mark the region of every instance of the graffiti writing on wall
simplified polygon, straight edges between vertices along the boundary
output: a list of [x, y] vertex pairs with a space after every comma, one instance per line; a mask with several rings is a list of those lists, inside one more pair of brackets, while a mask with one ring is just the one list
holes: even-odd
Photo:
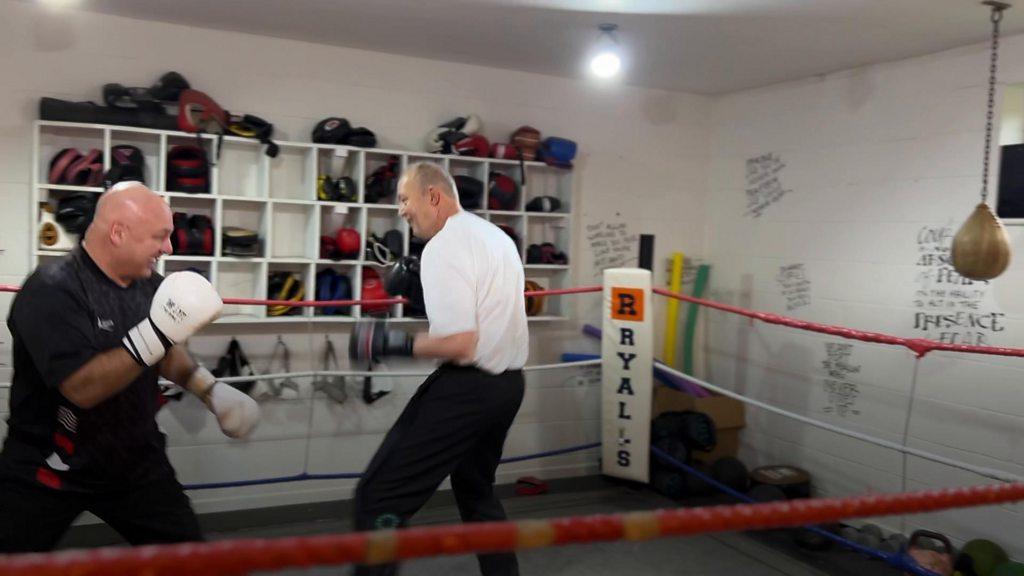
[[777, 154], [770, 153], [746, 160], [746, 183], [747, 209], [745, 215], [756, 218], [761, 216], [766, 209], [780, 200], [792, 190], [784, 188], [780, 180], [780, 174], [786, 166]]
[[916, 241], [918, 249], [915, 281], [913, 329], [922, 333], [924, 337], [946, 343], [974, 345], [989, 345], [992, 335], [1005, 330], [1005, 314], [986, 309], [984, 303], [989, 287], [988, 281], [974, 281], [959, 275], [952, 266], [951, 255], [952, 240], [955, 234], [954, 228], [947, 226], [924, 226], [917, 231]]

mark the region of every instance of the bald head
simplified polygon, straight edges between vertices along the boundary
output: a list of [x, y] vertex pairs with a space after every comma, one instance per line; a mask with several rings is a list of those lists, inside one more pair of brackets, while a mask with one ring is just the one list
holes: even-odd
[[408, 221], [414, 235], [425, 240], [430, 239], [443, 227], [448, 218], [456, 214], [461, 210], [456, 186], [452, 177], [445, 169], [434, 163], [424, 162], [410, 165], [403, 174], [398, 184], [399, 215]]
[[100, 196], [92, 222], [86, 232], [84, 245], [89, 254], [112, 279], [124, 285], [135, 279], [149, 277], [159, 257], [172, 251], [169, 238], [173, 230], [171, 209], [163, 199], [140, 182], [120, 182]]
[[109, 228], [110, 224], [117, 222], [128, 223], [144, 217], [147, 213], [160, 212], [169, 209], [161, 197], [139, 182], [132, 181], [118, 183], [107, 192], [101, 195], [96, 206], [93, 223], [89, 228], [90, 233], [95, 227], [98, 231]]
[[458, 200], [457, 188], [453, 178], [444, 168], [435, 163], [429, 162], [419, 162], [409, 166], [402, 177], [422, 192], [426, 192], [430, 187], [434, 187], [450, 198]]

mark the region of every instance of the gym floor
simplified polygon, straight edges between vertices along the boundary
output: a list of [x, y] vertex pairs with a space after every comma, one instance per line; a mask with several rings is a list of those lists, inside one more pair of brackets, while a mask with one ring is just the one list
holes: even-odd
[[[694, 575], [741, 574], [745, 576], [849, 576], [869, 574], [898, 576], [899, 572], [880, 563], [834, 547], [827, 552], [807, 552], [794, 545], [787, 531], [727, 533], [639, 542], [617, 542], [555, 547], [519, 553], [522, 574], [551, 576]], [[549, 493], [536, 496], [515, 496], [510, 486], [499, 486], [509, 518], [522, 519], [625, 512], [670, 507], [680, 505], [648, 489], [636, 489], [616, 484], [599, 477], [554, 481]], [[212, 540], [235, 538], [268, 538], [348, 532], [351, 528], [348, 502], [329, 505], [302, 506], [271, 510], [209, 515], [201, 517], [207, 536]], [[452, 556], [410, 561], [404, 564], [403, 573], [418, 576], [479, 574], [475, 556]], [[62, 541], [61, 548], [118, 544], [121, 539], [104, 525], [77, 526]], [[418, 526], [456, 522], [460, 517], [449, 492], [441, 492], [413, 519]], [[336, 566], [259, 573], [280, 576], [336, 576], [340, 572]], [[684, 501], [682, 505], [693, 506], [732, 503], [726, 497]]]

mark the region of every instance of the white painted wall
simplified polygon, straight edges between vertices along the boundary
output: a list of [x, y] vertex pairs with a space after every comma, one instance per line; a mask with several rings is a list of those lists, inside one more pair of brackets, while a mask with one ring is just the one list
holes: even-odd
[[[972, 339], [999, 346], [1024, 346], [1021, 254], [1024, 249], [1024, 233], [1019, 225], [1009, 227], [1016, 259], [1004, 275], [988, 284], [953, 285], [944, 271], [921, 258], [941, 252], [979, 199], [989, 46], [976, 46], [731, 95], [715, 100], [707, 211], [707, 244], [714, 267], [713, 298], [813, 321], [911, 337]], [[827, 362], [826, 345], [851, 341], [760, 324], [714, 312], [710, 317], [709, 363], [711, 380], [806, 415], [897, 442], [902, 441], [912, 389], [915, 395], [909, 428], [909, 445], [976, 464], [1024, 475], [1024, 459], [1020, 439], [1024, 426], [1024, 360], [935, 352], [918, 361], [908, 349], [854, 342], [840, 364]], [[986, 483], [978, 476], [910, 457], [905, 484], [900, 454], [750, 409], [742, 449], [751, 466], [785, 461], [803, 466], [814, 474], [817, 494], [829, 496]], [[1016, 557], [1024, 556], [1024, 544], [1010, 536], [1024, 530], [1021, 506], [1010, 505], [878, 520], [892, 528], [941, 530], [960, 543], [973, 537], [989, 537], [1003, 544]], [[758, 217], [748, 215], [748, 160], [772, 153], [784, 166], [774, 175], [785, 194]], [[941, 311], [999, 315], [995, 329], [915, 330], [916, 313]], [[1024, 81], [1024, 36], [1003, 41], [999, 77], [1004, 85]], [[783, 293], [780, 268], [801, 263], [809, 286], [809, 303], [789, 302]], [[829, 412], [828, 379], [857, 394], [850, 413]], [[1019, 90], [1009, 91], [1008, 125], [1019, 131]], [[837, 367], [838, 379], [826, 372]]]
[[[99, 99], [103, 82], [146, 87], [165, 71], [175, 69], [230, 110], [250, 112], [274, 122], [280, 140], [307, 140], [314, 123], [326, 116], [344, 116], [377, 132], [382, 147], [419, 150], [428, 128], [468, 111], [483, 116], [486, 136], [499, 142], [521, 123], [536, 126], [546, 135], [573, 137], [581, 147], [574, 178], [577, 212], [572, 261], [577, 264], [571, 284], [598, 284], [597, 255], [586, 247], [584, 230], [626, 221], [629, 234], [652, 233], [658, 236], [659, 255], [676, 249], [700, 256], [703, 251], [703, 228], [711, 102], [708, 98], [623, 87], [601, 87], [569, 80], [522, 73], [84, 13], [55, 16], [31, 3], [0, 1], [0, 125], [0, 283], [20, 284], [29, 270], [28, 224], [30, 219], [31, 127], [42, 95], [75, 100]], [[159, 423], [169, 432], [171, 457], [184, 483], [283, 476], [303, 472], [360, 472], [419, 380], [402, 379], [393, 395], [369, 407], [355, 399], [343, 406], [305, 399], [264, 403], [264, 421], [252, 441], [229, 442], [193, 400], [162, 411]], [[595, 441], [598, 436], [598, 381], [563, 372], [529, 376], [527, 397], [506, 446], [507, 455], [519, 455]], [[293, 370], [310, 370], [318, 363], [326, 329], [343, 351], [347, 328], [298, 325], [287, 327], [214, 326], [192, 341], [191, 349], [209, 365], [225, 350], [229, 336], [238, 335], [256, 368], [265, 368], [278, 333], [290, 346]], [[191, 493], [198, 511], [226, 510], [348, 497], [354, 481], [321, 481]], [[598, 351], [597, 344], [579, 336], [579, 323], [599, 320], [599, 299], [594, 296], [576, 298], [571, 321], [532, 328], [534, 363], [554, 361], [562, 351]], [[498, 481], [508, 482], [525, 473], [554, 477], [596, 472], [596, 451], [501, 467]], [[9, 359], [9, 335], [3, 330], [0, 358]], [[0, 310], [6, 315], [11, 296], [0, 295]]]

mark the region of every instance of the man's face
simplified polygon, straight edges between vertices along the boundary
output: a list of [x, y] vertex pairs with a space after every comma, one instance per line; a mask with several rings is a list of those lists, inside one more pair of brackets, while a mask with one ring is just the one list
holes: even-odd
[[151, 276], [159, 257], [172, 252], [170, 238], [173, 228], [171, 211], [165, 203], [159, 201], [154, 203], [138, 218], [126, 224], [125, 240], [121, 252], [126, 272], [131, 278], [147, 278]]
[[432, 189], [422, 190], [418, 183], [408, 178], [402, 178], [398, 190], [398, 199], [400, 207], [399, 215], [408, 222], [412, 230], [413, 235], [424, 240], [428, 240], [437, 233], [436, 222], [438, 213], [436, 196], [439, 192]]

